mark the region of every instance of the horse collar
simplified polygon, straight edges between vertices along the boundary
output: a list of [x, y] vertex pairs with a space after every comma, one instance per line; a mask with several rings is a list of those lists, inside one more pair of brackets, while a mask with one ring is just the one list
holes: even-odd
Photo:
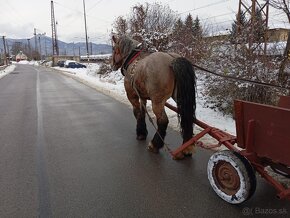
[[124, 74], [125, 76], [124, 71], [126, 71], [131, 63], [141, 54], [142, 50], [133, 49], [131, 53], [128, 56], [125, 61], [123, 65], [122, 64], [121, 72], [124, 77]]

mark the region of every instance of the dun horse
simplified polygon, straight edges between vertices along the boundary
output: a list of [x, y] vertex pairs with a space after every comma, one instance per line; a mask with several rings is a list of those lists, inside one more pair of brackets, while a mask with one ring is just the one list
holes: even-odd
[[[160, 52], [150, 53], [139, 48], [141, 43], [126, 36], [117, 37], [113, 35], [112, 39], [114, 43], [113, 50], [113, 70], [118, 70], [120, 67], [124, 77], [124, 84], [127, 96], [133, 107], [133, 112], [137, 121], [136, 132], [138, 140], [145, 140], [148, 134], [145, 119], [145, 109], [147, 100], [151, 100], [152, 104], [152, 109], [156, 117], [158, 129], [153, 138], [149, 143], [147, 149], [152, 152], [158, 153], [160, 148], [164, 147], [164, 139], [166, 134], [166, 130], [169, 122], [164, 108], [167, 100], [171, 97], [175, 100], [179, 111], [179, 117], [183, 143], [192, 138], [193, 132], [193, 123], [195, 119], [195, 111], [196, 107], [195, 92], [196, 88], [195, 73], [191, 63], [186, 59], [175, 53], [168, 53]], [[185, 155], [191, 155], [192, 147], [180, 155], [180, 159]]]

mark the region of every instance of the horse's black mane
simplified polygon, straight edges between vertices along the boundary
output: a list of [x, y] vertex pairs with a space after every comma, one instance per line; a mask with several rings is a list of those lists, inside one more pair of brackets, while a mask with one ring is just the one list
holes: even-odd
[[119, 44], [118, 42], [121, 51], [124, 56], [128, 56], [132, 51], [134, 49], [138, 46], [139, 42], [125, 35], [124, 35], [119, 38]]

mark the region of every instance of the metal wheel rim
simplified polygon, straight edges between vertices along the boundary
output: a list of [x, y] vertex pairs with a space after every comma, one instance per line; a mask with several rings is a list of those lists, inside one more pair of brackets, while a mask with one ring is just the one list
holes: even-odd
[[237, 171], [236, 170], [231, 164], [225, 161], [219, 161], [215, 166], [214, 168], [213, 175], [215, 181], [218, 188], [222, 191], [228, 195], [233, 195], [237, 193], [239, 191], [240, 187], [240, 178]]

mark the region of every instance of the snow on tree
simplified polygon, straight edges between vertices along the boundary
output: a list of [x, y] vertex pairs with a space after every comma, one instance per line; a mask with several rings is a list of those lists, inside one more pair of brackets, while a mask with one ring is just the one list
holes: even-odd
[[113, 23], [114, 27], [114, 28], [116, 32], [118, 35], [122, 35], [127, 33], [129, 28], [128, 25], [127, 21], [123, 16], [119, 16], [115, 21], [114, 25]]
[[177, 17], [176, 13], [169, 8], [169, 6], [165, 6], [158, 3], [149, 4], [148, 2], [144, 4], [138, 4], [133, 6], [127, 20], [126, 25], [128, 27], [128, 31], [119, 31], [123, 29], [121, 25], [125, 26], [123, 18], [121, 23], [119, 18], [114, 23], [115, 30], [118, 34], [122, 34], [126, 33], [134, 39], [143, 43], [143, 46], [152, 50], [157, 51], [163, 51], [168, 49], [168, 40], [169, 36], [172, 32], [173, 27]]

